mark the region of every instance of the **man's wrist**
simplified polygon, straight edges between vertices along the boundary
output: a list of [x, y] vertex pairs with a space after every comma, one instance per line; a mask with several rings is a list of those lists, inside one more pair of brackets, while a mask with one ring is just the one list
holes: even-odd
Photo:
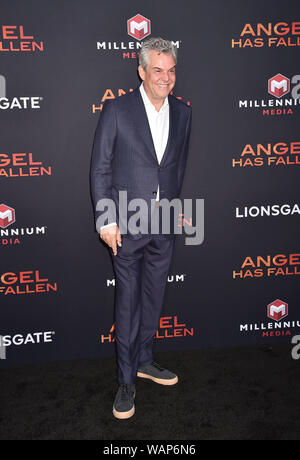
[[115, 222], [112, 223], [108, 224], [100, 227], [99, 233], [101, 233], [102, 230], [109, 227], [110, 227], [118, 224]]

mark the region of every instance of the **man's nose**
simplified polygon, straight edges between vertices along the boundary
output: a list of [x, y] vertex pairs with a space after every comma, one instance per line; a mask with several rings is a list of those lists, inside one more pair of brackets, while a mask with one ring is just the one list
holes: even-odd
[[161, 78], [164, 82], [168, 82], [169, 80], [169, 76], [167, 72], [165, 74], [164, 72], [161, 76]]

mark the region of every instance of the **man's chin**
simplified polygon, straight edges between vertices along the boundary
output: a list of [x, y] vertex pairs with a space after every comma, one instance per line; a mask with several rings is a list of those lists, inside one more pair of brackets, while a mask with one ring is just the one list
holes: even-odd
[[158, 91], [158, 95], [162, 98], [163, 98], [167, 97], [170, 92], [172, 89], [171, 87], [168, 87], [164, 88], [159, 88]]

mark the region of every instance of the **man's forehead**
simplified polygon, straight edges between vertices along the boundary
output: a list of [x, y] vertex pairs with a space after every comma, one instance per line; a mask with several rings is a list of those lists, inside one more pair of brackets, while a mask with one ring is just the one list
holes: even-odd
[[164, 68], [168, 69], [174, 67], [176, 63], [174, 58], [172, 54], [168, 53], [160, 52], [153, 50], [152, 49], [149, 53], [149, 63], [151, 67], [157, 67]]

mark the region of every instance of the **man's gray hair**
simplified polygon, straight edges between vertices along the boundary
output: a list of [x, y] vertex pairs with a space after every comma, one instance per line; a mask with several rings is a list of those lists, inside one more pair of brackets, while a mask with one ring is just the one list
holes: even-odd
[[139, 57], [139, 66], [140, 64], [145, 71], [149, 62], [149, 53], [152, 49], [160, 53], [172, 54], [175, 60], [175, 63], [177, 63], [177, 48], [173, 45], [171, 41], [165, 40], [160, 37], [155, 38], [151, 38], [143, 42], [140, 52]]

